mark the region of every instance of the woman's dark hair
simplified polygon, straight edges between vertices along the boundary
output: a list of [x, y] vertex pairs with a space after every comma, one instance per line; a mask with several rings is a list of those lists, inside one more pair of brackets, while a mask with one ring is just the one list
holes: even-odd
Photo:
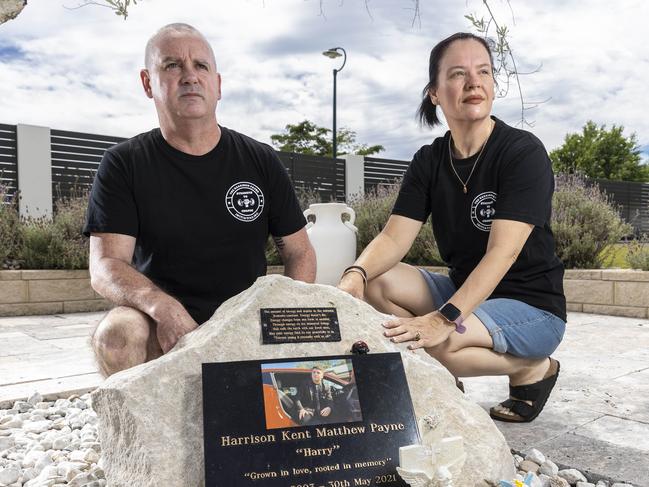
[[417, 113], [419, 119], [422, 125], [426, 125], [433, 127], [441, 123], [436, 112], [436, 107], [430, 99], [429, 91], [437, 86], [437, 82], [440, 66], [440, 62], [449, 46], [455, 41], [470, 39], [481, 43], [489, 54], [490, 62], [493, 69], [493, 59], [491, 50], [488, 42], [483, 38], [471, 33], [458, 32], [439, 42], [431, 51], [429, 61], [429, 81], [422, 92], [423, 98]]

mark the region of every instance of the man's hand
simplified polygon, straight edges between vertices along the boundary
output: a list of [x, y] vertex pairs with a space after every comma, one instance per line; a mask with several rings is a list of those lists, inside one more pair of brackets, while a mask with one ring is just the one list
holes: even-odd
[[324, 407], [320, 412], [320, 416], [325, 417], [329, 416], [330, 415], [332, 410], [331, 407]]
[[437, 311], [423, 316], [411, 318], [399, 318], [382, 324], [386, 329], [384, 336], [389, 337], [392, 342], [399, 343], [409, 341], [413, 342], [407, 347], [412, 350], [422, 348], [433, 347], [447, 340], [449, 336], [454, 330], [454, 324], [448, 323]]
[[300, 421], [307, 416], [312, 416], [313, 414], [313, 413], [304, 408], [301, 408], [298, 413], [298, 417]]
[[357, 299], [364, 300], [364, 284], [363, 277], [359, 273], [355, 272], [347, 272], [341, 279], [337, 287], [342, 290], [350, 294]]
[[164, 353], [166, 353], [173, 348], [181, 337], [196, 329], [198, 325], [181, 304], [174, 300], [169, 304], [161, 306], [156, 309], [154, 319], [157, 324], [156, 330], [159, 343]]

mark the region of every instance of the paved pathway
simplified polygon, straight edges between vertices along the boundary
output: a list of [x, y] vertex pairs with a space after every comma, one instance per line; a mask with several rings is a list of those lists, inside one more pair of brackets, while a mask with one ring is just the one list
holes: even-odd
[[[545, 410], [533, 423], [524, 425], [497, 423], [512, 448], [521, 452], [535, 446], [556, 463], [588, 471], [595, 475], [633, 483], [636, 487], [649, 487], [649, 320], [570, 313], [566, 337], [555, 355], [563, 365], [557, 385]], [[82, 313], [65, 315], [0, 318], [0, 407], [8, 407], [15, 399], [23, 399], [36, 389], [48, 398], [94, 389], [101, 381], [88, 346], [89, 334], [103, 313]], [[466, 394], [486, 408], [504, 399], [508, 393], [506, 378], [465, 378]]]

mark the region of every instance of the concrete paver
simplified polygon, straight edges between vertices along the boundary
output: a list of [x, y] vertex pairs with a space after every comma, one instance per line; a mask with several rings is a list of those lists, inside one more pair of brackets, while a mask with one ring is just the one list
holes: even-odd
[[[649, 487], [649, 320], [578, 313], [570, 313], [565, 338], [554, 356], [561, 361], [561, 374], [544, 412], [533, 422], [528, 424], [496, 423], [512, 449], [523, 452], [534, 446], [557, 464], [573, 467], [598, 477], [631, 482], [638, 487]], [[23, 399], [36, 389], [48, 399], [91, 390], [101, 383], [88, 342], [91, 331], [102, 316], [104, 312], [61, 315], [0, 318], [0, 407], [9, 407], [16, 399]], [[486, 409], [505, 399], [508, 393], [506, 377], [464, 378], [467, 395]]]
[[[496, 423], [513, 450], [524, 451], [535, 446], [554, 462], [619, 480], [628, 481], [637, 486], [649, 487], [649, 392], [649, 320], [576, 313], [570, 313], [566, 333], [561, 344], [553, 356], [561, 362], [561, 373], [546, 408], [536, 420], [529, 424]], [[470, 398], [487, 408], [505, 399], [508, 394], [507, 377], [482, 377], [464, 379], [465, 388]]]

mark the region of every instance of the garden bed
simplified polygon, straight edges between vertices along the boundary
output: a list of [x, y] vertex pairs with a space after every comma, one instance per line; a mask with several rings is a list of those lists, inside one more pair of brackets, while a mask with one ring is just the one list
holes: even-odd
[[[91, 288], [88, 270], [18, 270], [16, 271], [0, 271], [0, 316], [34, 315], [96, 311], [109, 309], [110, 305]], [[613, 269], [601, 270], [567, 270], [565, 274], [564, 285], [569, 311], [641, 318], [649, 318], [649, 271]], [[282, 266], [269, 266], [268, 274], [284, 272]], [[427, 267], [432, 271], [446, 273], [446, 267]]]

